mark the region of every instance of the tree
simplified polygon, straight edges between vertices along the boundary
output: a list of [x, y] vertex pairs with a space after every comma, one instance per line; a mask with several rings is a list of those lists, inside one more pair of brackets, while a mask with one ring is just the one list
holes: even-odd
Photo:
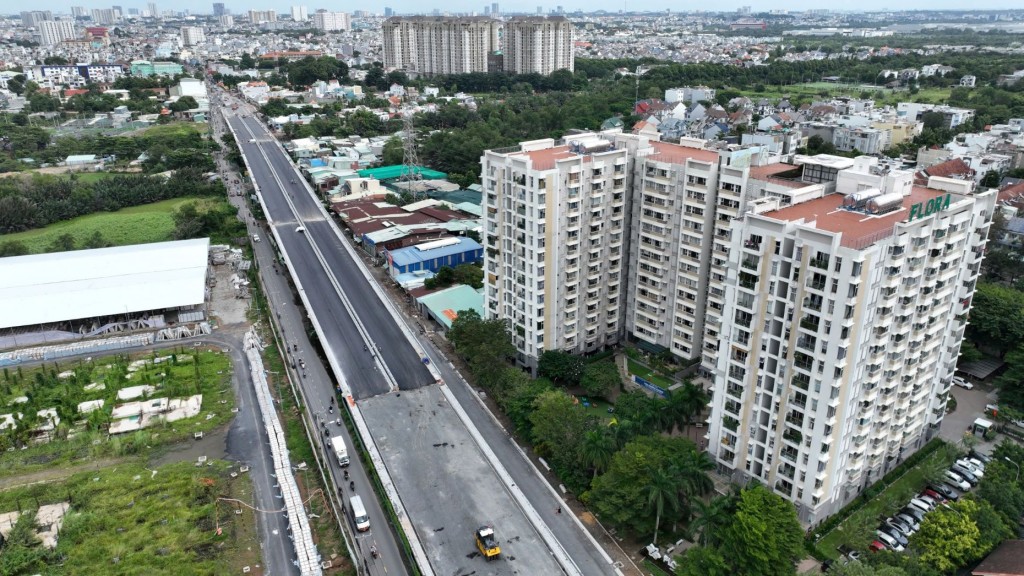
[[977, 525], [970, 517], [972, 513], [977, 511], [977, 504], [965, 498], [932, 511], [922, 522], [919, 531], [910, 537], [910, 544], [919, 551], [920, 559], [941, 572], [950, 572], [979, 557], [981, 535]]
[[591, 396], [607, 398], [611, 393], [621, 385], [621, 376], [617, 366], [613, 360], [603, 360], [587, 365], [580, 380], [580, 384], [586, 393]]
[[173, 112], [183, 112], [198, 108], [198, 103], [193, 96], [183, 96], [171, 104], [169, 109]]
[[709, 394], [690, 381], [686, 381], [682, 386], [668, 393], [666, 409], [669, 415], [671, 424], [682, 428], [691, 422], [693, 418], [701, 413], [709, 399]]
[[803, 556], [804, 534], [796, 515], [796, 510], [791, 504], [761, 485], [756, 485], [741, 492], [733, 522], [724, 532], [720, 549], [728, 551], [727, 560], [735, 573], [753, 576], [776, 576], [792, 575], [796, 573], [796, 564]]
[[496, 383], [496, 378], [506, 366], [507, 359], [513, 357], [515, 350], [506, 323], [501, 319], [482, 319], [475, 310], [464, 310], [459, 312], [449, 331], [448, 336], [458, 352], [466, 359], [474, 375], [483, 386], [488, 387]]
[[54, 239], [48, 248], [48, 252], [56, 252], [71, 251], [76, 249], [76, 241], [73, 235], [65, 233]]
[[695, 499], [692, 504], [695, 515], [689, 523], [690, 537], [702, 546], [715, 546], [721, 541], [721, 532], [730, 524], [735, 508], [736, 500], [731, 496], [717, 496], [708, 501], [701, 499]]
[[647, 506], [655, 515], [654, 533], [651, 542], [656, 545], [660, 521], [666, 507], [678, 513], [680, 507], [679, 492], [675, 478], [668, 472], [663, 469], [655, 469], [650, 476], [646, 487], [647, 493]]
[[[1002, 175], [998, 170], [990, 170], [985, 173], [979, 185], [988, 188], [998, 188]], [[994, 237], [998, 239], [998, 236]]]
[[248, 53], [243, 53], [239, 61], [239, 68], [244, 69], [242, 70], [256, 68], [256, 61], [253, 56]]
[[578, 385], [583, 375], [586, 364], [583, 358], [560, 350], [546, 350], [541, 355], [538, 362], [538, 374], [551, 380], [557, 384], [568, 387]]
[[586, 485], [587, 479], [582, 473], [581, 447], [587, 431], [593, 427], [592, 419], [578, 402], [563, 390], [555, 389], [539, 395], [534, 402], [534, 411], [530, 416], [532, 435], [536, 450], [542, 454], [548, 454], [552, 464], [562, 481], [575, 489], [583, 489]]
[[830, 576], [908, 576], [908, 573], [903, 569], [899, 567], [886, 565], [876, 566], [862, 562], [849, 562], [844, 564], [838, 563], [834, 564], [827, 573]]
[[731, 576], [733, 573], [729, 567], [722, 553], [717, 548], [697, 546], [688, 550], [677, 559], [676, 576]]
[[0, 257], [16, 256], [25, 255], [29, 253], [27, 246], [22, 241], [9, 241], [0, 243]]
[[404, 149], [402, 140], [397, 137], [390, 137], [385, 143], [382, 154], [382, 165], [399, 165], [404, 163]]
[[593, 477], [596, 478], [598, 474], [607, 470], [617, 449], [616, 442], [605, 427], [589, 430], [585, 435], [580, 450], [581, 463], [593, 469]]
[[979, 283], [975, 293], [967, 332], [971, 340], [979, 344], [986, 345], [996, 349], [1001, 357], [1024, 341], [1024, 293], [1010, 288], [990, 283]]

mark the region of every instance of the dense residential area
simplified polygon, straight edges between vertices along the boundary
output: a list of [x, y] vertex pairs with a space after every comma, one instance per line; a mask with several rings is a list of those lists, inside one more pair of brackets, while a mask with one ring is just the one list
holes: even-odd
[[1024, 213], [1024, 10], [809, 9], [751, 6], [725, 11], [488, 4], [477, 7], [248, 5], [240, 1], [179, 5], [151, 1], [108, 6], [33, 5], [0, 21], [0, 574], [430, 574], [976, 576], [1024, 574]]

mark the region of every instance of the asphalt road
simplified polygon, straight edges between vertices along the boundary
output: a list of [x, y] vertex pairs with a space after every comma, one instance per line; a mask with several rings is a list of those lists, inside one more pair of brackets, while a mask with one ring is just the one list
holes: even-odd
[[[294, 169], [291, 161], [256, 119], [250, 118], [231, 120], [268, 210], [268, 218], [281, 237], [296, 276], [313, 307], [326, 338], [363, 413], [435, 570], [440, 574], [478, 572], [553, 574], [561, 571], [523, 512], [486, 461], [456, 414], [428, 390], [417, 390], [435, 381], [336, 234]], [[530, 502], [584, 574], [615, 574], [615, 569], [569, 514], [555, 515], [562, 502], [489, 415], [439, 353], [424, 342], [425, 349], [486, 441]], [[481, 523], [495, 522], [497, 531], [517, 553], [509, 555], [508, 565], [467, 562], [472, 531]], [[435, 459], [434, 443], [460, 448], [459, 457]], [[364, 341], [373, 342], [367, 351]]]
[[[253, 244], [265, 294], [274, 312], [287, 352], [286, 365], [294, 363], [293, 376], [300, 389], [302, 399], [313, 422], [327, 421], [328, 436], [318, 433], [316, 437], [331, 489], [337, 493], [350, 534], [354, 534], [355, 562], [363, 565], [363, 573], [374, 575], [408, 575], [394, 531], [390, 529], [388, 518], [372, 490], [369, 476], [356, 452], [347, 427], [331, 423], [340, 417], [334, 382], [327, 370], [317, 359], [313, 347], [306, 336], [303, 323], [305, 312], [296, 305], [283, 266], [275, 265], [277, 255], [265, 231], [253, 225], [241, 197], [231, 197], [242, 209], [250, 234], [258, 233], [262, 240]], [[303, 269], [308, 273], [298, 276], [310, 299], [318, 297], [331, 301], [317, 312], [328, 315], [320, 320], [331, 335], [331, 349], [352, 374], [360, 374], [361, 392], [366, 393], [373, 389], [390, 390], [388, 384], [359, 339], [354, 324], [327, 281], [317, 282], [319, 267], [304, 238], [295, 232], [296, 220], [286, 212], [288, 207], [281, 194], [263, 188], [265, 201], [270, 200], [271, 218], [294, 263], [299, 259], [307, 263]], [[347, 510], [350, 496], [360, 494], [372, 526], [368, 532], [360, 533], [355, 530]], [[274, 179], [268, 167], [260, 161], [261, 155], [246, 142], [241, 143], [256, 177], [263, 187], [270, 186]], [[342, 435], [350, 452], [351, 464], [343, 469], [334, 457], [328, 437]], [[238, 122], [227, 108], [219, 108], [231, 121]], [[376, 560], [368, 553], [372, 545], [380, 552]], [[349, 489], [349, 482], [353, 482], [356, 490]], [[310, 219], [322, 216], [317, 211]], [[242, 126], [235, 124], [241, 136]], [[316, 474], [312, 468], [307, 473]]]

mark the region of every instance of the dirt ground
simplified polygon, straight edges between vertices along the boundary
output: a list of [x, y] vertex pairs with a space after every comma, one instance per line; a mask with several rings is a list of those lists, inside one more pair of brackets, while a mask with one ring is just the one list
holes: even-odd
[[[220, 328], [241, 328], [243, 331], [248, 328], [248, 320], [247, 316], [251, 297], [237, 298], [235, 289], [231, 281], [232, 276], [236, 274], [229, 262], [221, 265], [211, 266], [216, 281], [211, 290], [211, 297], [209, 307], [209, 314], [217, 320], [216, 324]], [[237, 274], [244, 276], [245, 272]]]

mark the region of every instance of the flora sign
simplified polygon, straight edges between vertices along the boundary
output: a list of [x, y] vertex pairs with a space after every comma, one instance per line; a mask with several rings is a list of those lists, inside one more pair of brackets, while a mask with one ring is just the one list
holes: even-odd
[[937, 212], [943, 211], [949, 208], [951, 201], [951, 194], [948, 193], [944, 196], [937, 197], [924, 202], [917, 203], [911, 206], [908, 221], [922, 218]]

